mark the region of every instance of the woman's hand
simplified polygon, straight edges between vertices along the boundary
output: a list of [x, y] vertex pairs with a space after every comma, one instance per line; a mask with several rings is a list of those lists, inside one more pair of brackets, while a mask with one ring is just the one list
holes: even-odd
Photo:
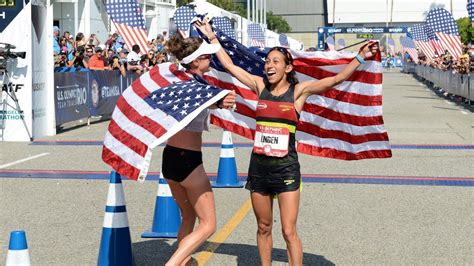
[[379, 46], [378, 42], [374, 41], [370, 41], [362, 47], [359, 51], [359, 55], [364, 59], [370, 58], [374, 56], [379, 50]]
[[218, 107], [228, 109], [230, 109], [234, 107], [236, 102], [236, 95], [235, 91], [232, 91], [226, 95], [223, 99], [223, 100], [220, 107], [219, 105]]
[[208, 20], [201, 21], [197, 20], [199, 21], [194, 22], [195, 25], [209, 40], [210, 41], [215, 38], [215, 35], [210, 24], [206, 21]]

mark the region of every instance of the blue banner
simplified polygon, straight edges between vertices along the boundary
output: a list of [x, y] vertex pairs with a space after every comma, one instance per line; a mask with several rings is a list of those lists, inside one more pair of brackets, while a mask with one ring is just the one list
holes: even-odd
[[72, 73], [54, 73], [55, 102], [56, 124], [57, 125], [76, 120], [89, 116], [89, 109], [87, 102], [89, 92], [88, 81], [88, 72], [76, 72]]
[[118, 99], [121, 94], [139, 75], [133, 72], [127, 72], [125, 76], [122, 76], [119, 71], [89, 71], [85, 72], [55, 72], [55, 103], [56, 125], [60, 125], [69, 122], [93, 116], [98, 116], [112, 114]]

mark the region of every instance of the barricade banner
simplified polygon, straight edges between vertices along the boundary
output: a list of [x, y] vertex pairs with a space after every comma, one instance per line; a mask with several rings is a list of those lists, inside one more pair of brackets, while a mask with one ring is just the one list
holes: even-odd
[[112, 114], [119, 97], [122, 93], [139, 75], [133, 72], [127, 72], [125, 76], [122, 76], [119, 71], [81, 71], [72, 72], [54, 72], [54, 78], [55, 88], [54, 92], [56, 121], [56, 126], [69, 122], [93, 116], [98, 116]]
[[90, 93], [88, 93], [89, 97], [88, 102], [89, 111], [90, 115], [95, 116], [103, 115], [108, 114], [112, 114], [119, 96], [120, 96], [124, 88], [122, 88], [122, 80], [121, 75], [119, 71], [89, 71], [89, 82], [88, 86]]
[[90, 116], [88, 102], [90, 92], [88, 78], [89, 72], [73, 72], [69, 73], [54, 73], [55, 78], [54, 82], [55, 86], [55, 90], [54, 94], [55, 100], [56, 125], [60, 125], [72, 121], [84, 118]]

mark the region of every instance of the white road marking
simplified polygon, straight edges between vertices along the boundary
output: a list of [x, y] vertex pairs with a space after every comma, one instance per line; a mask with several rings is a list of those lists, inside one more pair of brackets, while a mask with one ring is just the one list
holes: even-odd
[[48, 153], [43, 153], [36, 155], [32, 156], [22, 159], [9, 163], [2, 165], [0, 165], [0, 169], [6, 168], [11, 166], [17, 164], [34, 159], [50, 154]]

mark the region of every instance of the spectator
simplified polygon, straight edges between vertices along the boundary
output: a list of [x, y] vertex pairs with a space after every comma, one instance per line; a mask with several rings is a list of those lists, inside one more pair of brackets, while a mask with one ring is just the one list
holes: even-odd
[[87, 42], [88, 45], [97, 46], [101, 43], [100, 42], [97, 37], [96, 34], [91, 34]]
[[148, 68], [150, 69], [156, 65], [157, 63], [157, 57], [155, 55], [155, 51], [153, 50], [149, 50], [146, 56], [148, 59]]
[[[82, 47], [79, 47], [75, 50], [73, 59], [69, 61], [68, 65], [69, 67], [73, 67], [80, 68], [78, 67], [84, 68], [88, 68], [88, 65], [85, 59], [84, 51], [85, 52], [84, 46], [80, 46]], [[91, 49], [90, 47], [89, 49]]]
[[58, 26], [54, 26], [53, 29], [53, 51], [55, 55], [58, 55], [61, 51], [60, 45], [59, 44], [59, 40], [60, 30]]
[[110, 36], [110, 37], [105, 43], [105, 49], [112, 49], [115, 53], [117, 49], [117, 47], [115, 45], [118, 38], [118, 34], [116, 33], [115, 33]]
[[123, 65], [126, 70], [127, 70], [127, 65], [128, 67], [127, 62], [128, 50], [121, 48], [120, 48], [117, 50], [119, 54], [119, 60], [122, 65]]
[[85, 39], [85, 37], [83, 33], [79, 32], [76, 36], [75, 41], [76, 44], [76, 48], [80, 46], [85, 46], [86, 44], [84, 37]]
[[101, 47], [96, 47], [95, 49], [95, 53], [89, 60], [88, 65], [89, 69], [94, 70], [104, 70], [108, 69], [104, 60], [103, 51]]
[[115, 55], [114, 55], [109, 63], [111, 71], [112, 70], [119, 70], [122, 76], [124, 76], [126, 75], [126, 71], [124, 66], [119, 59], [119, 57]]
[[140, 46], [136, 44], [132, 46], [132, 50], [127, 56], [127, 70], [131, 71], [135, 71], [137, 73], [141, 74], [143, 70], [143, 68], [140, 64], [141, 58], [139, 54], [140, 52]]

